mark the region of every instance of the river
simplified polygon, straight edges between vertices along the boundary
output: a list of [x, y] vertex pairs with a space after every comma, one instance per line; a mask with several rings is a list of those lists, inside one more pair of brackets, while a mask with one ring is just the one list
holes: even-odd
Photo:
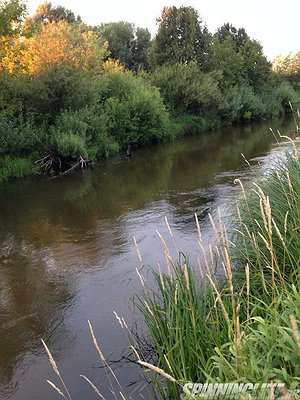
[[[165, 223], [166, 216], [173, 231], [178, 249], [189, 255], [193, 262], [198, 257], [197, 236], [194, 214], [198, 215], [205, 234], [209, 239], [208, 212], [231, 202], [238, 190], [233, 183], [234, 178], [249, 179], [252, 173], [240, 153], [255, 165], [262, 163], [276, 151], [275, 139], [269, 130], [270, 126], [286, 135], [293, 127], [293, 121], [273, 120], [267, 122], [235, 126], [139, 150], [131, 158], [119, 157], [99, 162], [94, 169], [59, 179], [37, 181], [30, 179], [1, 185], [0, 190], [0, 398], [15, 400], [47, 400], [60, 398], [46, 382], [47, 378], [59, 385], [40, 340], [45, 340], [57, 363], [74, 400], [91, 400], [99, 398], [79, 375], [84, 374], [96, 384], [106, 399], [114, 399], [109, 390], [107, 374], [101, 367], [90, 336], [87, 321], [91, 321], [103, 353], [111, 360], [118, 360], [128, 342], [126, 333], [121, 328], [113, 312], [124, 317], [130, 327], [135, 322], [142, 324], [130, 301], [132, 295], [142, 289], [135, 269], [140, 265], [133, 239], [136, 238], [145, 266], [156, 266], [158, 262], [164, 263], [163, 247], [156, 230], [164, 237], [175, 258], [176, 250]], [[140, 398], [140, 389], [129, 384], [139, 380], [140, 369], [131, 363], [121, 362], [112, 365], [125, 393], [135, 399]]]

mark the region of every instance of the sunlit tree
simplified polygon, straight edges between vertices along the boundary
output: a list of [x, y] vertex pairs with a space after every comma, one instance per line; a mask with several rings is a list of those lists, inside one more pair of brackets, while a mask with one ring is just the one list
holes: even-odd
[[60, 21], [57, 23], [53, 22], [41, 26], [41, 29], [31, 37], [27, 38], [26, 37], [18, 38], [2, 60], [2, 68], [9, 70], [11, 72], [20, 72], [24, 74], [34, 74], [54, 67], [58, 67], [63, 65], [77, 68], [96, 73], [101, 71], [104, 59], [108, 56], [107, 45], [94, 32], [83, 30], [78, 26], [69, 24], [65, 21]]
[[40, 25], [43, 25], [55, 22], [64, 21], [71, 23], [81, 23], [81, 17], [79, 16], [76, 17], [74, 13], [70, 10], [62, 6], [58, 5], [59, 6], [53, 6], [50, 1], [44, 3], [40, 4], [35, 12], [32, 17], [27, 18], [24, 23], [24, 31], [26, 31], [26, 34], [30, 36], [37, 30], [39, 29]]

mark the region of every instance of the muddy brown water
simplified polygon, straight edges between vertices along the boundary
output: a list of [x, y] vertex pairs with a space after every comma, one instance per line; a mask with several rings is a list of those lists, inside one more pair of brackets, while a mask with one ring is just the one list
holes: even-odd
[[[102, 350], [109, 360], [116, 361], [120, 359], [128, 342], [126, 333], [122, 330], [113, 312], [125, 318], [129, 327], [135, 322], [142, 325], [139, 316], [130, 304], [130, 297], [141, 289], [136, 272], [139, 262], [133, 240], [137, 240], [145, 265], [156, 266], [159, 260], [164, 265], [163, 247], [156, 230], [163, 235], [175, 258], [176, 252], [164, 220], [166, 216], [172, 228], [177, 247], [193, 260], [198, 257], [197, 234], [193, 213], [198, 213], [204, 233], [209, 241], [208, 213], [220, 207], [226, 210], [238, 193], [233, 181], [238, 177], [245, 180], [261, 170], [277, 151], [274, 138], [269, 129], [270, 125], [285, 134], [293, 129], [293, 120], [274, 120], [250, 125], [234, 126], [168, 143], [139, 150], [130, 158], [121, 157], [99, 162], [93, 170], [60, 179], [37, 182], [29, 179], [0, 186], [0, 398], [16, 400], [47, 400], [60, 398], [47, 383], [47, 379], [59, 384], [50, 366], [41, 342], [42, 337], [52, 352], [74, 400], [99, 398], [79, 375], [84, 374], [96, 384], [106, 399], [115, 398], [110, 391], [107, 376], [99, 361], [88, 330], [87, 320], [91, 320]], [[133, 364], [122, 361], [112, 365], [125, 393], [135, 399], [141, 398], [138, 385], [140, 369]], [[241, 153], [256, 166], [254, 170], [247, 167]]]

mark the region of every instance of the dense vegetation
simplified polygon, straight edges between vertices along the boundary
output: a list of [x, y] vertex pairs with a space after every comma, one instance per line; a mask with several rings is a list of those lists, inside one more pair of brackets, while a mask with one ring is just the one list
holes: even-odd
[[[198, 268], [192, 268], [184, 257], [173, 265], [169, 265], [169, 273], [153, 272], [156, 284], [156, 289], [150, 284], [146, 287], [146, 278], [142, 278], [145, 291], [136, 297], [135, 302], [141, 311], [149, 330], [157, 355], [138, 361], [143, 365], [159, 373], [161, 377], [167, 378], [168, 385], [158, 386], [164, 394], [163, 398], [178, 399], [186, 382], [201, 383], [230, 382], [266, 384], [271, 382], [284, 383], [285, 389], [272, 393], [248, 393], [249, 397], [233, 397], [266, 399], [275, 398], [299, 399], [300, 375], [300, 281], [299, 276], [300, 244], [299, 225], [300, 209], [299, 205], [300, 191], [299, 177], [300, 165], [299, 148], [295, 146], [284, 153], [275, 168], [256, 180], [250, 188], [244, 189], [240, 181], [242, 193], [238, 203], [237, 212], [225, 223], [218, 212], [215, 221], [211, 220], [215, 236], [215, 243], [208, 246], [203, 243], [199, 225], [199, 242], [202, 255]], [[185, 399], [215, 398], [211, 392], [209, 396], [190, 396], [187, 391]], [[226, 395], [217, 398], [234, 398]], [[203, 284], [199, 288], [199, 276]]]
[[25, 4], [20, 0], [0, 1], [0, 181], [29, 174], [35, 171], [52, 175], [62, 174], [78, 166], [82, 168], [98, 158], [114, 154], [120, 150], [165, 140], [193, 130], [199, 131], [239, 121], [271, 117], [285, 112], [289, 102], [298, 103], [299, 69], [297, 64], [274, 72], [263, 54], [261, 45], [247, 35], [244, 29], [237, 29], [229, 24], [223, 25], [213, 36], [207, 29], [196, 10], [191, 7], [165, 7], [158, 22], [158, 33], [152, 41], [149, 31], [124, 21], [91, 27], [84, 24], [79, 16], [61, 6], [53, 7], [50, 2], [40, 5], [33, 16], [28, 17]]

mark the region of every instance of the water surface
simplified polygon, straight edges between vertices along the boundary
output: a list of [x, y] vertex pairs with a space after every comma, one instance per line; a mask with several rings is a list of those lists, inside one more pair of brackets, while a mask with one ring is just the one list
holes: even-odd
[[[60, 179], [37, 182], [30, 179], [0, 186], [0, 398], [16, 400], [45, 400], [59, 398], [47, 384], [46, 378], [58, 384], [41, 344], [42, 337], [52, 351], [74, 399], [97, 399], [96, 395], [78, 375], [85, 374], [96, 384], [107, 399], [113, 398], [109, 390], [107, 377], [99, 362], [89, 334], [87, 319], [91, 320], [103, 352], [112, 360], [120, 359], [128, 338], [114, 316], [113, 311], [124, 317], [129, 326], [140, 317], [129, 307], [131, 295], [141, 289], [135, 269], [140, 266], [132, 237], [137, 240], [145, 265], [156, 266], [158, 261], [164, 263], [163, 247], [156, 230], [162, 234], [176, 257], [176, 252], [164, 220], [166, 216], [172, 228], [178, 248], [194, 260], [198, 257], [197, 235], [193, 214], [198, 214], [208, 241], [207, 215], [217, 207], [228, 206], [238, 193], [232, 181], [237, 177], [247, 180], [252, 173], [240, 153], [255, 165], [276, 153], [269, 125], [285, 134], [293, 129], [293, 122], [275, 120], [270, 122], [231, 127], [140, 150], [131, 158], [120, 157], [100, 162], [95, 169]], [[123, 362], [113, 365], [126, 394], [132, 393], [133, 400], [140, 398], [139, 391], [128, 385], [138, 379], [138, 368], [131, 364]]]

